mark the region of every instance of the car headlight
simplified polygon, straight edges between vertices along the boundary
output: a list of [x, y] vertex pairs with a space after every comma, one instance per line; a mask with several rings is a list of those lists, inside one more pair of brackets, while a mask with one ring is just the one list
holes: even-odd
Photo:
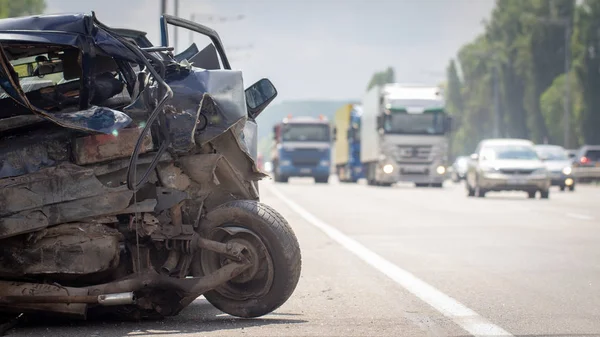
[[482, 167], [481, 170], [486, 173], [495, 173], [499, 171], [496, 168], [492, 167]]
[[563, 168], [562, 173], [566, 175], [570, 175], [572, 173], [572, 169], [569, 165], [568, 167]]
[[436, 172], [440, 175], [444, 174], [446, 171], [445, 167], [443, 166], [439, 166], [436, 168]]
[[392, 173], [394, 169], [392, 165], [391, 164], [387, 164], [383, 166], [383, 169], [384, 173], [389, 174], [391, 174]]
[[321, 166], [329, 166], [329, 161], [327, 160], [321, 160], [319, 164]]
[[280, 163], [281, 166], [288, 166], [292, 164], [290, 160], [281, 160]]

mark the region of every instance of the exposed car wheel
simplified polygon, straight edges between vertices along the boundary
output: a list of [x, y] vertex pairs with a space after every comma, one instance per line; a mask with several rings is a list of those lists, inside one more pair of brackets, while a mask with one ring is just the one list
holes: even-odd
[[430, 185], [432, 186], [431, 187], [437, 188], [441, 188], [443, 187], [443, 183], [434, 183]]
[[569, 191], [573, 192], [575, 189], [575, 185], [574, 184], [570, 186], [569, 187]]
[[560, 190], [561, 192], [565, 191], [565, 186], [563, 185], [560, 186]]
[[[245, 256], [252, 262], [253, 266], [237, 277], [213, 290], [204, 294], [205, 298], [218, 309], [230, 315], [247, 318], [257, 317], [270, 313], [286, 302], [296, 288], [301, 272], [301, 254], [298, 240], [287, 222], [277, 211], [266, 205], [252, 200], [240, 200], [227, 203], [209, 212], [201, 230], [204, 236], [210, 239], [225, 243], [236, 242], [246, 246]], [[195, 276], [207, 275], [229, 262], [224, 256], [207, 250], [201, 250], [198, 262], [193, 264]]]
[[532, 199], [536, 197], [536, 191], [531, 191], [527, 192], [528, 194], [528, 198]]
[[541, 192], [540, 190], [540, 195], [541, 199], [547, 199], [549, 198], [549, 194], [551, 192], [548, 190], [542, 190]]
[[487, 192], [483, 189], [479, 187], [476, 187], [475, 191], [475, 195], [479, 198], [484, 198], [486, 193]]
[[465, 183], [467, 190], [467, 196], [470, 197], [474, 197], [475, 195], [475, 189], [471, 188], [471, 187], [468, 182], [465, 182]]

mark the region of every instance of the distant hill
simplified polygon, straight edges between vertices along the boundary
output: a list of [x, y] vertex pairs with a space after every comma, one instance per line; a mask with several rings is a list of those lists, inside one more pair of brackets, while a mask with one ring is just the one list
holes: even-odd
[[258, 151], [263, 154], [267, 161], [270, 157], [269, 153], [272, 142], [272, 132], [274, 125], [289, 115], [296, 116], [304, 116], [317, 117], [323, 114], [327, 119], [332, 120], [336, 110], [343, 105], [349, 103], [357, 102], [359, 100], [297, 100], [295, 101], [284, 101], [280, 103], [275, 103], [263, 111], [257, 119], [258, 125]]

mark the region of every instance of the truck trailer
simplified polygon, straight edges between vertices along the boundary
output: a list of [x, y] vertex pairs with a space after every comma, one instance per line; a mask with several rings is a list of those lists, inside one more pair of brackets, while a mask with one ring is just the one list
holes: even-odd
[[334, 154], [333, 154], [335, 169], [340, 182], [355, 182], [364, 177], [362, 164], [360, 158], [360, 127], [362, 111], [360, 104], [348, 103], [339, 108], [335, 114], [334, 124], [333, 128], [334, 132]]
[[429, 186], [441, 188], [446, 177], [446, 169], [449, 153], [449, 137], [451, 130], [452, 119], [444, 110], [445, 103], [441, 89], [435, 86], [409, 85], [396, 83], [376, 86], [369, 90], [363, 98], [360, 134], [360, 157], [369, 185], [389, 186], [398, 182], [413, 182], [418, 187]]

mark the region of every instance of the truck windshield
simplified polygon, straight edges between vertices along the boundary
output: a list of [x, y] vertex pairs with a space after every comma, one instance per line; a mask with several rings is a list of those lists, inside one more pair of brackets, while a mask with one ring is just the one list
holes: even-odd
[[327, 142], [330, 140], [329, 131], [329, 126], [321, 124], [289, 124], [283, 129], [282, 140], [285, 141], [320, 141]]
[[422, 113], [418, 114], [400, 113], [393, 112], [389, 115], [385, 115], [384, 124], [384, 131], [388, 133], [415, 134], [433, 134], [437, 135], [444, 134], [445, 130], [444, 119], [444, 113]]

